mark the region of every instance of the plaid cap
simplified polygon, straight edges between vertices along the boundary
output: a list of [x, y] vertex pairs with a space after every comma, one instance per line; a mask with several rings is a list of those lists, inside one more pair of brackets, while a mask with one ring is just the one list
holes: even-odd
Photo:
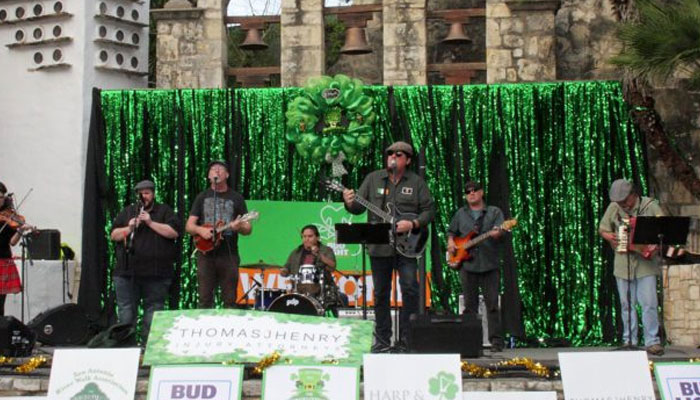
[[155, 191], [155, 183], [149, 180], [142, 180], [135, 185], [134, 190], [137, 191], [147, 189], [151, 189], [149, 190]]
[[465, 184], [464, 189], [465, 191], [469, 191], [472, 190], [477, 191], [482, 189], [482, 187], [480, 183], [475, 181], [469, 181]]
[[413, 149], [411, 145], [410, 144], [403, 141], [397, 141], [392, 144], [388, 147], [386, 149], [387, 153], [389, 151], [400, 151], [405, 153], [410, 156], [413, 156]]
[[618, 179], [613, 182], [611, 186], [609, 191], [609, 195], [610, 201], [615, 202], [619, 202], [625, 200], [629, 195], [632, 191], [633, 186], [631, 182], [625, 179]]
[[228, 163], [227, 165], [226, 161], [220, 160], [212, 160], [208, 165], [207, 171], [209, 171], [214, 165], [218, 165], [222, 166], [226, 169], [227, 173], [229, 170]]

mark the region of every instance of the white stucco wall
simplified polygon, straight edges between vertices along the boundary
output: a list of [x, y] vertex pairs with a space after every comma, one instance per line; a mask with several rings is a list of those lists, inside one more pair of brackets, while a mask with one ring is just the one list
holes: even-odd
[[[52, 228], [61, 230], [61, 241], [67, 243], [80, 255], [86, 148], [91, 108], [91, 92], [93, 87], [106, 88], [130, 88], [146, 86], [146, 77], [94, 69], [99, 62], [98, 54], [103, 49], [110, 55], [107, 66], [115, 66], [115, 53], [120, 52], [124, 55], [126, 67], [132, 55], [139, 59], [138, 71], [147, 70], [148, 30], [118, 22], [95, 18], [103, 1], [107, 7], [107, 14], [114, 15], [117, 6], [123, 6], [126, 19], [131, 19], [131, 10], [137, 9], [140, 22], [148, 23], [148, 1], [141, 4], [128, 0], [82, 1], [63, 0], [63, 11], [74, 15], [70, 18], [57, 20], [0, 24], [0, 181], [6, 184], [18, 202], [29, 189], [34, 189], [20, 210], [30, 223], [42, 228]], [[33, 40], [32, 33], [36, 27], [43, 27], [45, 37], [51, 37], [54, 25], [61, 25], [63, 36], [72, 37], [72, 42], [57, 44], [46, 44], [9, 49], [6, 45], [15, 42], [16, 29], [23, 29], [28, 41]], [[110, 39], [118, 29], [122, 29], [128, 42], [134, 32], [140, 33], [139, 48], [135, 49], [95, 42], [99, 25], [105, 25]], [[46, 14], [52, 13], [56, 0], [44, 1], [11, 1], [0, 2], [0, 10], [6, 10], [8, 16], [5, 21], [14, 20], [16, 7], [24, 7], [31, 16], [34, 4], [41, 4]], [[68, 68], [39, 71], [27, 71], [36, 66], [32, 56], [39, 51], [44, 55], [44, 64], [52, 64], [52, 52], [59, 47], [63, 53], [62, 61], [72, 65]]]

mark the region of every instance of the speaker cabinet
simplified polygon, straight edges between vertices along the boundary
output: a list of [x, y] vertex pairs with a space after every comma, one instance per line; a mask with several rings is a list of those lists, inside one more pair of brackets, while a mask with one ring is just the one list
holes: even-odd
[[45, 345], [62, 346], [78, 345], [86, 342], [89, 336], [89, 322], [86, 314], [82, 308], [76, 304], [65, 304], [46, 310], [38, 315], [28, 323], [29, 328], [36, 333], [37, 340]]
[[31, 355], [36, 339], [36, 334], [25, 325], [14, 317], [10, 316], [2, 316], [0, 319], [0, 355], [8, 357], [26, 357]]
[[434, 315], [415, 315], [411, 316], [408, 340], [409, 350], [414, 353], [459, 353], [462, 358], [479, 358], [482, 354], [482, 330], [481, 319], [476, 315], [463, 315], [459, 316], [453, 315], [442, 316]]
[[60, 232], [55, 229], [44, 229], [38, 231], [38, 234], [32, 235], [28, 247], [29, 256], [33, 259], [58, 260], [60, 259]]

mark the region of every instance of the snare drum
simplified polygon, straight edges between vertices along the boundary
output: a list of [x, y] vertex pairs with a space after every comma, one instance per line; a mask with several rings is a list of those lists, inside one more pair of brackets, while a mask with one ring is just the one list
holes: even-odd
[[255, 291], [255, 302], [254, 309], [259, 310], [264, 310], [271, 305], [273, 301], [286, 293], [286, 289], [272, 288], [266, 288], [264, 292], [264, 299], [261, 295], [262, 291], [259, 287]]
[[271, 303], [267, 310], [269, 311], [282, 313], [320, 316], [324, 315], [324, 310], [319, 301], [312, 297], [302, 294], [295, 293], [284, 295], [277, 298]]
[[304, 264], [299, 267], [299, 271], [297, 274], [296, 291], [311, 296], [316, 295], [320, 292], [321, 288], [319, 281], [317, 270], [316, 266], [309, 264]]

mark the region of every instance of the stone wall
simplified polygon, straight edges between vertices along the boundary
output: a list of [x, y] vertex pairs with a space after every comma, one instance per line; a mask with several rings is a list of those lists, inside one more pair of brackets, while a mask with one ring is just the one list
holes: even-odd
[[161, 88], [219, 88], [225, 86], [225, 68], [227, 63], [225, 27], [223, 23], [225, 0], [198, 0], [198, 8], [191, 8], [188, 2], [175, 0], [166, 4], [165, 8], [151, 10], [151, 14], [156, 22], [157, 35], [156, 42], [156, 87]]
[[383, 73], [385, 85], [427, 85], [427, 57], [426, 0], [383, 0], [383, 11], [384, 69]]
[[281, 78], [282, 86], [304, 86], [309, 78], [325, 74], [324, 30], [323, 15], [323, 0], [282, 0], [281, 19]]
[[690, 346], [700, 345], [700, 264], [692, 265], [673, 265], [669, 267], [667, 273], [668, 279], [664, 284], [664, 322], [669, 342], [675, 345]]

